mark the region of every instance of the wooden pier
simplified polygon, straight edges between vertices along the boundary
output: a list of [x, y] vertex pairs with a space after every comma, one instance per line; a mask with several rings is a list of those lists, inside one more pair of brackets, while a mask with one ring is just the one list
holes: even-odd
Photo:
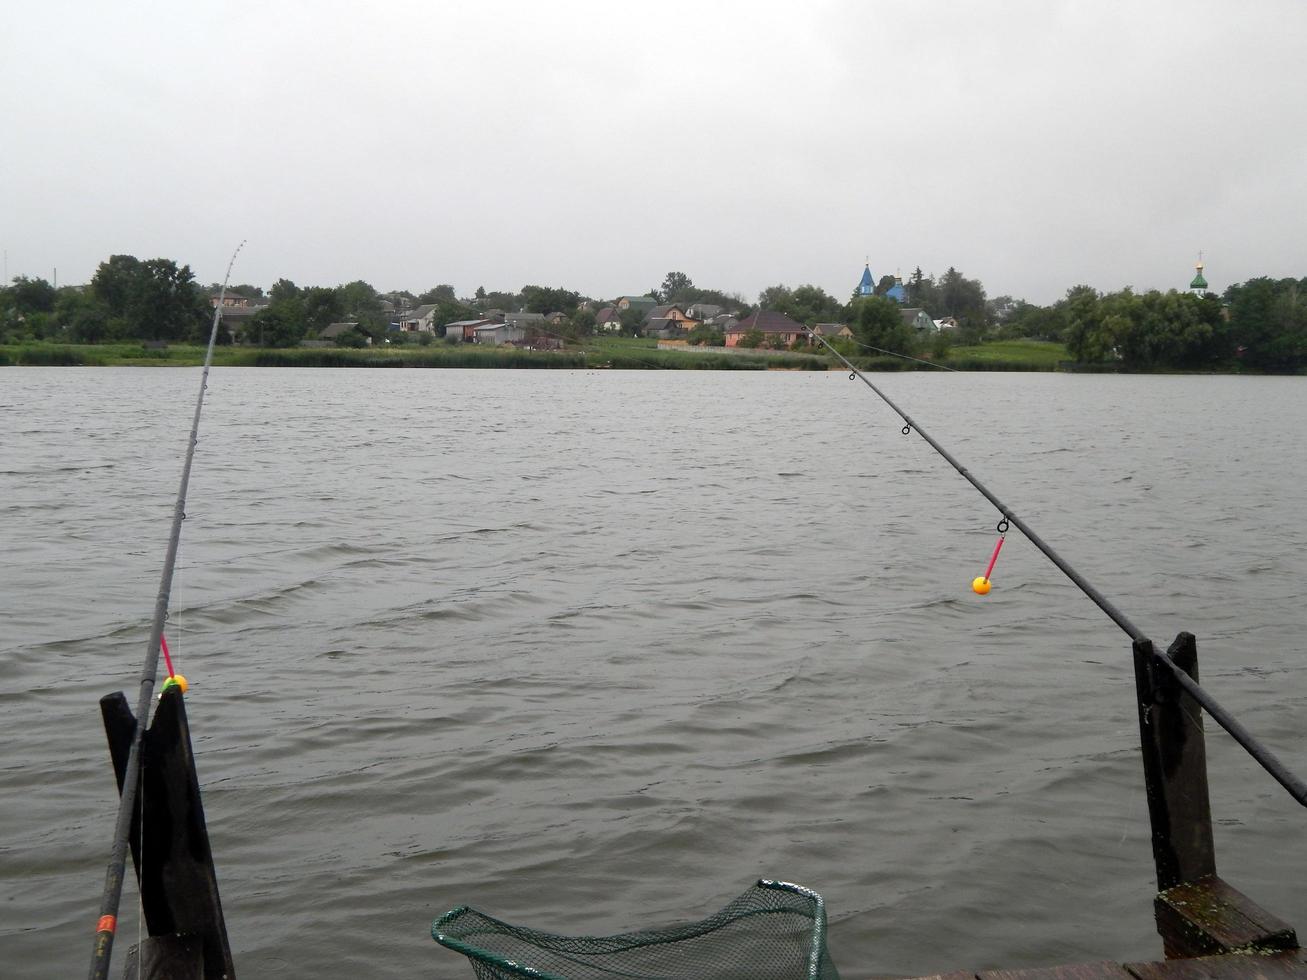
[[913, 979], [918, 980], [1281, 980], [1307, 977], [1307, 956], [1301, 949], [1271, 954], [1231, 954], [1208, 957], [1177, 959], [1160, 962], [1118, 964], [1110, 961], [1095, 963], [1012, 970], [1006, 969], [952, 972]]

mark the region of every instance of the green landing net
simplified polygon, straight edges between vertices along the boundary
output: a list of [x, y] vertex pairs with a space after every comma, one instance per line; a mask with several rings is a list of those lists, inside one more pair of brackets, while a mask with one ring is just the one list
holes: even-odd
[[468, 957], [479, 980], [608, 980], [840, 980], [826, 948], [826, 916], [822, 898], [814, 891], [786, 882], [761, 880], [719, 912], [701, 921], [603, 937], [567, 937], [511, 925], [461, 905], [434, 922], [431, 933], [437, 942]]

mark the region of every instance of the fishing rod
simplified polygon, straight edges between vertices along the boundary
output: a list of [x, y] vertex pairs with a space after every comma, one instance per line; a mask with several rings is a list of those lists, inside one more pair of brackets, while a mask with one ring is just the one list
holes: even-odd
[[1015, 526], [1061, 570], [1134, 641], [1146, 639], [1145, 634], [1122, 612], [1067, 562], [1031, 528], [938, 442], [925, 431], [918, 424], [825, 339], [809, 328], [805, 328], [813, 338], [819, 341], [851, 371], [850, 380], [859, 379], [886, 403], [904, 421], [903, 434], [908, 435], [914, 430], [961, 475], [999, 510], [1001, 518], [998, 529], [1003, 534], [1009, 523]]
[[133, 813], [140, 781], [142, 743], [147, 725], [160, 652], [164, 646], [163, 627], [168, 614], [171, 586], [180, 540], [181, 526], [184, 519], [187, 490], [198, 437], [199, 424], [227, 287], [236, 258], [245, 243], [241, 241], [231, 256], [215, 308], [173, 518], [140, 684], [135, 717], [135, 726], [124, 771], [111, 852], [101, 904], [90, 974], [91, 980], [107, 980], [113, 941], [115, 936]]
[[[988, 577], [997, 559], [1009, 524], [1014, 525], [1082, 591], [1132, 639], [1135, 648], [1152, 648], [1152, 643], [1134, 623], [1066, 561], [1031, 528], [937, 441], [925, 431], [841, 353], [810, 328], [806, 328], [811, 336], [819, 341], [850, 370], [850, 380], [859, 379], [887, 404], [903, 421], [902, 434], [909, 435], [914, 430], [961, 475], [1000, 511], [1000, 519], [997, 529], [1000, 535], [985, 575], [976, 579], [972, 587], [982, 595], [989, 591]], [[1152, 655], [1152, 660], [1166, 667], [1179, 685], [1213, 717], [1299, 804], [1307, 806], [1307, 783], [1291, 771], [1167, 654], [1158, 652]]]

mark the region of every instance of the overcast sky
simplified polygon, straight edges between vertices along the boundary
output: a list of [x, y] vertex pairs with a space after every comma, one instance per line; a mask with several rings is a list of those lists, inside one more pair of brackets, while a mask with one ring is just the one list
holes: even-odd
[[562, 286], [601, 298], [648, 290], [675, 268], [701, 285], [755, 297], [766, 285], [814, 283], [845, 299], [869, 258], [873, 274], [958, 269], [999, 293], [1050, 303], [1077, 282], [1103, 289], [1186, 287], [1201, 248], [1213, 289], [1257, 275], [1307, 276], [1307, 2], [919, 0], [659, 0], [474, 0], [72, 2], [68, 0], [11, 0], [0, 19], [0, 238], [8, 272], [83, 283], [110, 253], [187, 262], [202, 282], [220, 280], [233, 247], [247, 238], [233, 280], [267, 286], [281, 276], [307, 286], [364, 279], [381, 290], [453, 284], [461, 294], [533, 284]]

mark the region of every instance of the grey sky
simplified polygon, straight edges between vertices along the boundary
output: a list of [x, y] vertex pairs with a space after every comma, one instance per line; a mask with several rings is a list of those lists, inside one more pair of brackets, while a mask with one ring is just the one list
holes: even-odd
[[1307, 276], [1307, 5], [1298, 0], [1256, 2], [852, 2], [538, 0], [170, 3], [12, 0], [0, 36], [0, 246], [8, 252], [8, 272], [83, 283], [111, 252], [189, 262], [200, 281], [219, 280], [234, 244], [248, 238], [234, 278], [266, 286], [282, 275], [306, 286], [365, 279], [381, 290], [453, 283], [461, 294], [533, 283], [564, 286], [602, 298], [654, 287], [673, 268], [700, 284], [754, 297], [766, 285], [813, 282], [845, 299], [869, 256], [874, 274], [956, 268], [1000, 292], [1048, 303], [1081, 281], [1105, 289], [1186, 287], [1199, 248], [1215, 290], [1257, 274]]

